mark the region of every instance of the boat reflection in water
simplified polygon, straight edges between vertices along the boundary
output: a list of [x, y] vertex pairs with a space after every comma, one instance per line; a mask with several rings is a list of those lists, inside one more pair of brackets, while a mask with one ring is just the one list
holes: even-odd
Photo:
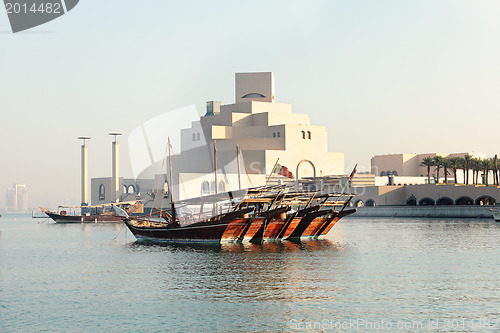
[[163, 249], [167, 251], [191, 251], [209, 253], [216, 253], [220, 252], [231, 253], [280, 253], [293, 252], [308, 251], [339, 250], [338, 244], [326, 239], [309, 239], [311, 240], [287, 241], [279, 241], [256, 243], [172, 243], [160, 242], [162, 243], [136, 241], [130, 244], [131, 248], [144, 249]]
[[287, 252], [310, 251], [315, 251], [329, 249], [337, 250], [337, 245], [328, 240], [322, 239], [309, 239], [311, 240], [293, 241], [264, 242], [260, 244], [254, 243], [222, 243], [220, 246], [222, 251], [235, 253], [250, 252], [265, 252], [276, 253]]

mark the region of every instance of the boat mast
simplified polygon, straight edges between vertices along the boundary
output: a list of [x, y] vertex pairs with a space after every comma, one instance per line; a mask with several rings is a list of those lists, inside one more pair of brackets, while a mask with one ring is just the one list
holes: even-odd
[[240, 163], [240, 148], [238, 144], [236, 145], [237, 157], [237, 162], [238, 178], [239, 190], [241, 190], [241, 180]]
[[[215, 194], [219, 193], [218, 192], [218, 188], [217, 169], [217, 153], [216, 142], [217, 141], [213, 140], [214, 150], [214, 161], [215, 187]], [[213, 208], [214, 214], [214, 215], [218, 215], [219, 211], [219, 207], [217, 202], [214, 202]]]
[[218, 192], [217, 174], [217, 153], [216, 142], [217, 141], [213, 140], [214, 150], [214, 164], [215, 182], [215, 194], [219, 193]]
[[172, 146], [170, 141], [170, 137], [168, 137], [168, 142], [169, 150], [168, 148], [169, 154], [169, 187], [171, 210], [172, 221], [174, 222], [176, 219], [176, 214], [173, 196], [173, 189], [172, 178], [173, 180], [172, 171], [172, 159], [171, 152]]

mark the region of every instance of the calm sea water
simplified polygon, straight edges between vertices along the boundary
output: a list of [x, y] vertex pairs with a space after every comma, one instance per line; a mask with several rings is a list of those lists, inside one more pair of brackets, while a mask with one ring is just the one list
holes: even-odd
[[469, 331], [500, 331], [500, 224], [489, 220], [388, 219], [346, 218], [336, 225], [324, 241], [268, 243], [263, 245], [216, 246], [212, 245], [139, 245], [122, 224], [91, 224], [59, 225], [25, 216], [4, 215], [0, 220], [0, 332], [58, 331], [62, 332], [107, 331], [221, 332], [306, 331]]

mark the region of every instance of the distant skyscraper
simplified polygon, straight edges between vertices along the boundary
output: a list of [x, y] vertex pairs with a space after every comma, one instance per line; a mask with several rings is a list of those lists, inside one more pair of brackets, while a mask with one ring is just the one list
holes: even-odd
[[28, 197], [27, 188], [25, 184], [13, 184], [12, 188], [7, 189], [6, 196], [6, 206], [7, 210], [12, 211], [24, 211], [28, 210]]

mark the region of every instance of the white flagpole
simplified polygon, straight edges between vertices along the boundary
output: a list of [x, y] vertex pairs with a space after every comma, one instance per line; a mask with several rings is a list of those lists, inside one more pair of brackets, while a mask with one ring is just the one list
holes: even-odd
[[266, 180], [265, 186], [267, 186], [267, 184], [271, 177], [278, 163], [279, 159], [279, 157], [276, 161], [275, 165], [274, 165], [272, 170], [270, 174]]

